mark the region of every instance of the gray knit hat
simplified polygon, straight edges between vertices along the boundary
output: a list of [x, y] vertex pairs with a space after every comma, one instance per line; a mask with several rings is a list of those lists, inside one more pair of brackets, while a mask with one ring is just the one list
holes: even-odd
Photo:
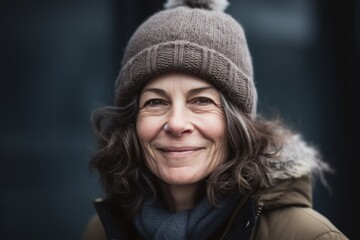
[[199, 77], [211, 83], [231, 101], [242, 109], [242, 111], [252, 117], [256, 116], [257, 94], [253, 79], [253, 71], [251, 59], [243, 29], [231, 16], [223, 12], [229, 3], [225, 0], [168, 0], [164, 10], [153, 15], [139, 27], [128, 42], [122, 62], [122, 67], [116, 83], [116, 105], [121, 106], [127, 105], [130, 99], [141, 91], [145, 84], [151, 79], [158, 75], [173, 72], [188, 73]]

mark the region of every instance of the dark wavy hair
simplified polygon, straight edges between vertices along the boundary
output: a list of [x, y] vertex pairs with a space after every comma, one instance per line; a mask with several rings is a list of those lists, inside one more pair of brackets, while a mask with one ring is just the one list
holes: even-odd
[[[134, 211], [140, 207], [145, 197], [150, 196], [159, 197], [160, 193], [157, 179], [147, 168], [143, 160], [142, 150], [138, 141], [135, 126], [138, 109], [138, 97], [134, 97], [130, 104], [125, 107], [103, 107], [95, 110], [92, 115], [92, 125], [98, 144], [98, 148], [90, 162], [91, 169], [96, 169], [100, 176], [100, 180], [108, 198], [113, 199], [124, 208]], [[213, 205], [217, 207], [218, 197], [234, 191], [246, 193], [256, 190], [259, 186], [269, 186], [268, 171], [269, 167], [267, 159], [272, 158], [280, 151], [284, 143], [286, 132], [279, 120], [269, 121], [259, 117], [252, 119], [246, 115], [234, 104], [221, 95], [221, 99], [227, 125], [228, 159], [214, 170], [204, 181], [205, 188], [208, 199]]]

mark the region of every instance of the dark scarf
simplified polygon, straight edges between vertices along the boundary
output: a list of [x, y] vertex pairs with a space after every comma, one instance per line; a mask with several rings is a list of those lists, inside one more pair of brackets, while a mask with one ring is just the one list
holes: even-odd
[[134, 224], [139, 234], [146, 239], [157, 240], [170, 239], [179, 240], [190, 239], [203, 240], [208, 239], [227, 221], [241, 197], [240, 193], [237, 193], [224, 197], [221, 201], [218, 208], [212, 206], [208, 201], [206, 197], [193, 209], [173, 213], [166, 210], [162, 203], [158, 200], [154, 201], [149, 200], [145, 201], [143, 205], [134, 218]]

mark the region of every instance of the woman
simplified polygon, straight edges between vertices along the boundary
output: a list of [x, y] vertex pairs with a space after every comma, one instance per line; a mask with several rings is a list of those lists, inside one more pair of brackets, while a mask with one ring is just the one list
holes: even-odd
[[347, 239], [331, 222], [311, 208], [311, 183], [313, 175], [320, 175], [329, 169], [328, 165], [319, 159], [317, 152], [303, 141], [300, 136], [292, 133], [279, 123], [262, 119], [256, 112], [257, 94], [253, 79], [251, 59], [242, 27], [230, 16], [224, 13], [227, 1], [167, 1], [166, 9], [155, 14], [140, 26], [130, 40], [125, 52], [120, 73], [116, 83], [116, 101], [114, 107], [105, 107], [94, 114], [94, 129], [100, 146], [91, 162], [91, 166], [99, 171], [101, 181], [106, 192], [106, 198], [95, 200], [97, 215], [91, 219], [83, 239], [287, 239]]

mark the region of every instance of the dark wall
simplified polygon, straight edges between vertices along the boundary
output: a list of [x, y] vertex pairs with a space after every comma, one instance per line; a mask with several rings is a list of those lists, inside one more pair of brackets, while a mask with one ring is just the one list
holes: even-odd
[[89, 1], [85, 3], [78, 1], [28, 1], [21, 3], [17, 1], [1, 2], [1, 85], [0, 89], [1, 109], [0, 139], [1, 171], [0, 181], [2, 190], [0, 201], [1, 210], [0, 239], [79, 239], [82, 227], [92, 211], [91, 199], [101, 193], [96, 180], [88, 171], [87, 167], [92, 143], [89, 119], [90, 113], [99, 99], [108, 100], [108, 85], [104, 84], [114, 77], [112, 54], [113, 21], [111, 3], [103, 1]]
[[[327, 210], [329, 216], [336, 222], [338, 227], [344, 231], [352, 239], [357, 239], [360, 235], [356, 230], [355, 223], [355, 216], [360, 212], [358, 204], [360, 191], [356, 184], [359, 180], [360, 168], [359, 161], [357, 161], [357, 146], [358, 142], [356, 121], [360, 118], [356, 117], [358, 108], [355, 98], [355, 82], [360, 79], [359, 68], [360, 18], [359, 20], [360, 7], [359, 2], [349, 1], [343, 4], [339, 4], [334, 2], [320, 1], [317, 7], [318, 13], [318, 20], [321, 31], [321, 36], [318, 42], [319, 50], [321, 55], [319, 59], [320, 63], [319, 70], [321, 71], [322, 83], [327, 86], [328, 91], [324, 92], [326, 104], [323, 111], [324, 117], [323, 137], [321, 143], [324, 148], [324, 152], [330, 160], [336, 172], [330, 179], [330, 183], [333, 187], [332, 195], [328, 203], [329, 207]], [[320, 201], [318, 205], [322, 204]]]
[[[1, 106], [0, 139], [1, 181], [0, 216], [0, 239], [79, 239], [88, 218], [93, 214], [92, 199], [103, 194], [95, 176], [88, 171], [88, 161], [94, 146], [90, 126], [90, 113], [97, 106], [112, 103], [114, 82], [118, 72], [124, 47], [132, 32], [146, 17], [162, 8], [162, 1], [148, 1], [142, 0], [122, 1], [108, 0], [38, 1], [2, 1], [0, 5], [1, 21], [0, 56], [0, 98]], [[241, 0], [232, 2], [227, 11], [242, 23], [246, 32], [253, 58], [256, 84], [260, 95], [260, 111], [266, 115], [275, 110], [293, 127], [303, 133], [305, 139], [314, 144], [321, 150], [325, 159], [336, 169], [336, 173], [327, 178], [332, 189], [331, 195], [321, 184], [316, 186], [314, 194], [315, 208], [327, 216], [352, 239], [356, 239], [355, 228], [355, 214], [359, 197], [355, 184], [359, 179], [359, 166], [355, 153], [355, 107], [354, 79], [360, 79], [357, 70], [359, 43], [359, 5], [353, 1], [336, 4], [328, 1], [282, 0], [260, 1]]]

